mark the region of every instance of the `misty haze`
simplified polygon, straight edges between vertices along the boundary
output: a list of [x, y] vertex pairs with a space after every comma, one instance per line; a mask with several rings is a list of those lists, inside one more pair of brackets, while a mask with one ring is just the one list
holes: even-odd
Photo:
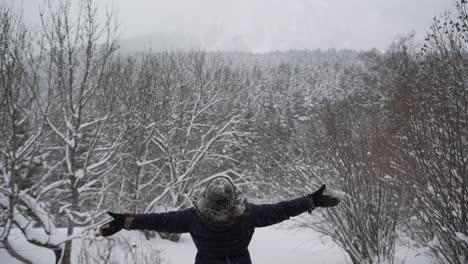
[[0, 0], [0, 264], [33, 263], [244, 264], [283, 263], [378, 264], [468, 263], [468, 5], [465, 0], [249, 0], [132, 0]]

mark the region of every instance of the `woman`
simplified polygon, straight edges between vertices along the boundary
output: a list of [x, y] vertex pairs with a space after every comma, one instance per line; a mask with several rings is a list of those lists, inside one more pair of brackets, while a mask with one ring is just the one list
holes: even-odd
[[177, 233], [190, 233], [198, 251], [195, 260], [195, 264], [219, 264], [223, 263], [238, 264], [251, 264], [248, 246], [254, 233], [255, 228], [269, 226], [283, 221], [307, 211], [311, 212], [315, 207], [332, 207], [338, 205], [339, 199], [328, 195], [323, 195], [326, 186], [324, 185], [316, 192], [299, 198], [274, 204], [255, 204], [247, 203], [244, 197], [227, 176], [219, 176], [210, 181], [202, 195], [193, 202], [193, 207], [183, 210], [164, 213], [138, 214], [119, 214], [108, 212], [114, 220], [100, 227], [100, 231], [103, 236], [110, 236], [124, 228], [128, 230], [152, 230], [160, 232]]

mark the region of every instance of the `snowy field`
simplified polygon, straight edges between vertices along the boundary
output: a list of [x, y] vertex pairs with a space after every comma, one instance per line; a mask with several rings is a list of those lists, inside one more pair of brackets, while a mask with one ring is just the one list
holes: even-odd
[[[276, 226], [265, 228], [256, 229], [252, 242], [249, 248], [253, 262], [257, 264], [312, 264], [340, 264], [351, 263], [345, 253], [329, 239], [309, 229], [286, 229]], [[115, 236], [118, 241], [111, 251], [112, 263], [156, 263], [159, 255], [163, 264], [187, 264], [194, 263], [194, 258], [196, 251], [195, 247], [189, 235], [183, 234], [180, 244], [157, 238], [147, 241], [141, 233], [136, 231], [122, 231]], [[83, 247], [83, 241], [75, 241], [73, 254], [75, 258], [75, 263], [86, 263], [86, 259], [91, 263], [104, 263], [102, 259], [109, 253], [108, 248], [113, 244], [112, 240], [104, 239], [98, 239], [97, 244], [95, 240]], [[37, 264], [53, 263], [52, 252], [30, 245], [26, 247], [26, 242], [13, 232], [11, 242], [16, 245], [21, 245], [27, 255]], [[395, 263], [420, 264], [431, 263], [424, 256], [404, 247], [398, 247]], [[4, 249], [0, 249], [0, 264], [15, 264], [19, 262], [11, 258]], [[101, 253], [96, 255], [97, 249]], [[95, 255], [101, 256], [96, 259]]]

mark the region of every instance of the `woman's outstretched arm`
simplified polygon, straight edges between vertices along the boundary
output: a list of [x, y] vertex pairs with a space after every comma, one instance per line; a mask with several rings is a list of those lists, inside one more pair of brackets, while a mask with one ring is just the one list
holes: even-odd
[[186, 210], [175, 211], [160, 213], [138, 214], [131, 214], [127, 216], [127, 220], [125, 224], [124, 228], [130, 230], [151, 230], [160, 232], [177, 233], [182, 233], [189, 232], [189, 229], [193, 214], [192, 209], [184, 209]]
[[100, 227], [100, 231], [103, 236], [107, 236], [112, 235], [124, 228], [128, 230], [151, 230], [160, 232], [177, 233], [182, 233], [189, 232], [190, 224], [192, 221], [193, 213], [193, 209], [187, 209], [183, 210], [161, 213], [137, 214], [124, 214], [108, 213], [114, 220]]
[[272, 225], [283, 221], [307, 211], [311, 211], [316, 207], [330, 207], [338, 205], [339, 201], [337, 198], [327, 195], [323, 195], [326, 186], [324, 184], [319, 190], [311, 194], [298, 198], [273, 204], [249, 204], [248, 213], [251, 224], [255, 227], [262, 227]]
[[298, 198], [292, 200], [280, 202], [275, 204], [248, 204], [248, 212], [250, 221], [253, 227], [262, 227], [269, 226], [274, 224], [279, 223], [290, 218], [298, 215], [304, 212], [313, 210], [315, 207], [312, 200], [307, 196], [302, 197]]

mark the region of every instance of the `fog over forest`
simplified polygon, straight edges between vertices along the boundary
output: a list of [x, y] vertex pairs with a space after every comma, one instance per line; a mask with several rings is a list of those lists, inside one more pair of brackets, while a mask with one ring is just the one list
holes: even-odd
[[[297, 0], [290, 2], [275, 0], [241, 0], [237, 1], [217, 0], [203, 0], [199, 1], [183, 0], [170, 1], [156, 0], [97, 0], [96, 3], [101, 9], [98, 17], [104, 18], [106, 6], [117, 12], [120, 29], [121, 44], [127, 49], [144, 49], [151, 45], [154, 50], [198, 49], [231, 51], [236, 50], [258, 52], [293, 49], [327, 49], [331, 48], [364, 50], [376, 48], [382, 51], [388, 48], [391, 43], [400, 37], [414, 31], [421, 41], [428, 29], [434, 16], [440, 15], [445, 11], [454, 11], [453, 2], [449, 0], [391, 0], [350, 0], [346, 1], [334, 0], [325, 1], [319, 0]], [[44, 6], [43, 0], [23, 0], [19, 1], [1, 0], [5, 2], [13, 2], [24, 9], [25, 18], [35, 24], [41, 24], [37, 9]]]
[[[393, 0], [224, 1], [76, 0], [0, 0], [0, 263], [192, 263], [205, 257], [240, 263], [294, 263], [407, 264], [432, 263], [467, 264], [468, 256], [468, 5], [465, 0]], [[222, 205], [229, 203], [229, 219], [219, 205], [200, 209], [210, 201], [210, 183], [221, 178], [230, 183], [226, 190], [220, 183]], [[208, 255], [203, 247], [212, 242], [235, 245]], [[224, 235], [220, 241], [210, 238], [211, 232]], [[234, 254], [236, 245], [243, 249]]]

